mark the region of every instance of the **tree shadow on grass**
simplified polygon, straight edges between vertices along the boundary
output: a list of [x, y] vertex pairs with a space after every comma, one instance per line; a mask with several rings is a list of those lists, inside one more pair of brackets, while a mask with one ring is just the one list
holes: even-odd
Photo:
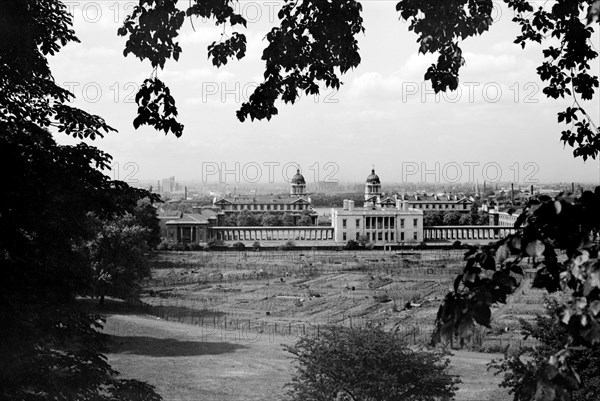
[[248, 347], [240, 344], [227, 342], [181, 341], [176, 339], [166, 338], [159, 338], [139, 336], [110, 336], [108, 343], [108, 352], [112, 354], [130, 354], [143, 355], [157, 357], [181, 357], [190, 356], [217, 355], [227, 353], [232, 353], [239, 349], [247, 348]]
[[97, 314], [105, 316], [116, 315], [143, 315], [147, 314], [160, 317], [163, 319], [174, 320], [184, 323], [192, 323], [204, 319], [210, 319], [226, 315], [224, 312], [213, 310], [188, 308], [184, 306], [166, 306], [152, 305], [142, 302], [131, 304], [118, 299], [106, 298], [104, 305], [99, 305], [98, 300], [90, 298], [83, 298], [78, 300], [79, 305], [88, 313]]

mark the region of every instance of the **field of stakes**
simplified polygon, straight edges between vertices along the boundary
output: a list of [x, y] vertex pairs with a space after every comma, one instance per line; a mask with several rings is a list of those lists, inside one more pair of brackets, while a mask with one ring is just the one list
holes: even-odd
[[[464, 250], [422, 250], [391, 252], [378, 251], [314, 251], [209, 252], [167, 252], [158, 254], [152, 265], [152, 278], [146, 284], [142, 299], [144, 311], [162, 319], [196, 325], [203, 328], [208, 335], [216, 334], [242, 339], [263, 336], [284, 336], [317, 335], [323, 325], [334, 324], [352, 327], [379, 325], [389, 329], [396, 329], [410, 344], [423, 344], [429, 341], [440, 301], [452, 287], [453, 281], [464, 265]], [[493, 309], [492, 329], [477, 327], [465, 347], [470, 350], [488, 352], [501, 352], [509, 346], [531, 345], [531, 340], [524, 341], [520, 332], [518, 319], [523, 318], [530, 321], [544, 311], [543, 291], [530, 289], [530, 280], [526, 278], [516, 294], [509, 298], [508, 304]]]

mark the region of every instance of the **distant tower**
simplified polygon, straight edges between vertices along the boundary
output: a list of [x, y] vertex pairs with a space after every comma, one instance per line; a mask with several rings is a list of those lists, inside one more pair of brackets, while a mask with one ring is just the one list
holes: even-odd
[[304, 178], [300, 172], [299, 167], [296, 174], [292, 177], [291, 182], [290, 196], [295, 197], [302, 197], [306, 196], [306, 183]]
[[376, 195], [378, 203], [379, 203], [381, 195], [381, 185], [379, 177], [375, 173], [374, 167], [368, 177], [367, 176], [365, 187], [365, 195], [364, 197], [366, 201]]

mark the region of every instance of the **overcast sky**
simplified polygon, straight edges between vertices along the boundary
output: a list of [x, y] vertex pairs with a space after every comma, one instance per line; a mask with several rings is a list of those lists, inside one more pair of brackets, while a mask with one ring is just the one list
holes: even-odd
[[[157, 75], [171, 87], [185, 131], [181, 138], [160, 133], [146, 127], [135, 130], [132, 124], [137, 109], [133, 99], [138, 85], [152, 72], [149, 63], [121, 55], [126, 41], [115, 33], [135, 1], [104, 0], [100, 1], [65, 1], [73, 10], [75, 30], [82, 43], [69, 45], [50, 61], [57, 83], [71, 89], [77, 97], [75, 105], [103, 117], [118, 130], [93, 143], [113, 155], [120, 178], [156, 179], [173, 176], [178, 180], [216, 181], [219, 169], [227, 183], [281, 181], [294, 174], [294, 165], [299, 164], [307, 180], [364, 181], [373, 164], [383, 182], [513, 181], [527, 184], [534, 182], [599, 182], [598, 162], [572, 158], [572, 148], [562, 146], [556, 114], [566, 103], [546, 99], [534, 68], [541, 63], [541, 49], [533, 45], [524, 50], [512, 43], [519, 29], [511, 22], [511, 13], [498, 3], [495, 8], [495, 25], [482, 37], [468, 39], [462, 46], [467, 65], [462, 69], [460, 91], [436, 96], [422, 78], [433, 57], [419, 55], [415, 36], [395, 11], [395, 1], [363, 1], [365, 34], [359, 37], [362, 60], [360, 67], [342, 77], [344, 84], [338, 93], [325, 88], [319, 98], [305, 97], [293, 106], [278, 104], [279, 114], [270, 121], [240, 123], [234, 113], [261, 78], [265, 66], [260, 57], [266, 44], [265, 35], [277, 21], [278, 1], [241, 1], [238, 6], [249, 23], [247, 29], [241, 28], [248, 38], [247, 56], [218, 69], [207, 60], [207, 45], [220, 38], [222, 30], [210, 22], [194, 21], [195, 33], [187, 19], [179, 39], [183, 52], [178, 62], [171, 62]], [[600, 108], [597, 97], [595, 103], [588, 105], [588, 111], [599, 121]], [[592, 39], [596, 50], [600, 50], [600, 35], [596, 32]], [[60, 134], [60, 143], [74, 143]]]

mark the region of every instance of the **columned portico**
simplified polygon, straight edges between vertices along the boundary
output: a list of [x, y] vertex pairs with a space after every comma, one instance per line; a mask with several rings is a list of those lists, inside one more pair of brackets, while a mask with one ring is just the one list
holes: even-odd
[[479, 242], [488, 240], [491, 241], [498, 240], [506, 237], [516, 231], [515, 227], [499, 226], [427, 226], [423, 228], [423, 236], [424, 240], [436, 241], [437, 240], [459, 240], [462, 242]]
[[302, 227], [260, 227], [212, 227], [210, 230], [210, 238], [215, 239], [220, 239], [224, 241], [283, 241], [292, 240], [296, 241], [333, 240], [333, 227], [316, 227], [312, 226]]

